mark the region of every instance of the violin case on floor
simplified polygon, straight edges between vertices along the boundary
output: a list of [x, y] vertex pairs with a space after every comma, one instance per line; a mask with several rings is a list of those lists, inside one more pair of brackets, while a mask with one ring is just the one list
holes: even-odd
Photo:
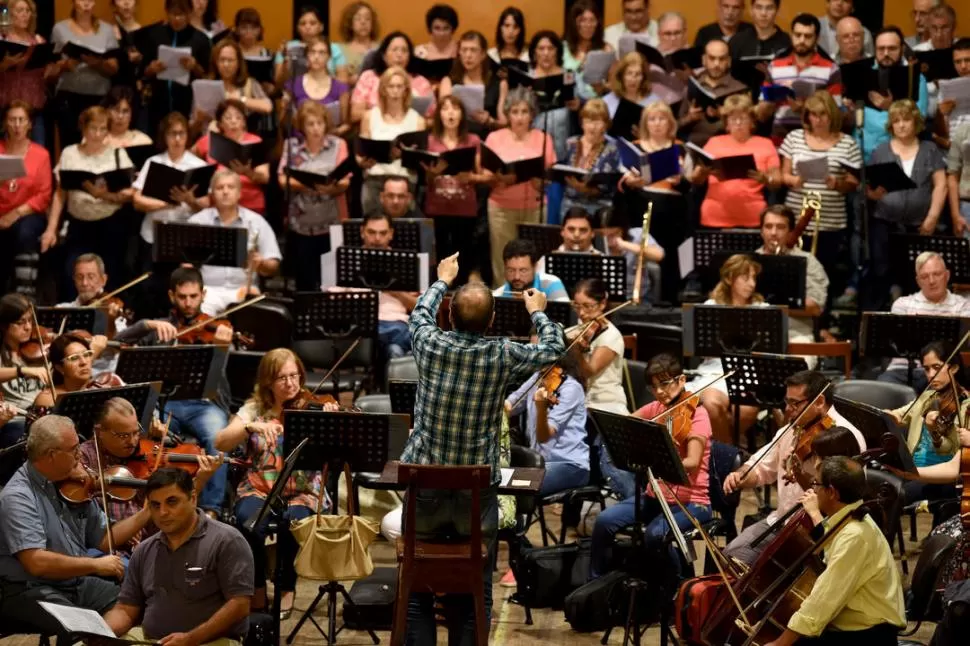
[[370, 576], [354, 582], [348, 593], [356, 607], [344, 603], [343, 610], [343, 619], [346, 627], [355, 630], [390, 630], [393, 622], [395, 600], [397, 595], [397, 580], [398, 570], [394, 567], [377, 567]]

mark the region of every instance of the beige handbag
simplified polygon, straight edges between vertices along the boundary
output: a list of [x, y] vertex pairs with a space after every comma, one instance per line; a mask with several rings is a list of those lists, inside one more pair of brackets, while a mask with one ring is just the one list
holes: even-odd
[[[291, 523], [290, 529], [300, 546], [295, 562], [295, 571], [304, 578], [329, 581], [356, 580], [370, 575], [374, 568], [368, 549], [378, 533], [378, 523], [355, 514], [352, 494], [347, 496], [348, 515], [324, 515], [320, 513], [324, 496], [321, 492], [315, 515]], [[345, 463], [343, 469], [348, 489], [352, 493], [352, 481], [349, 466]], [[323, 470], [322, 482], [327, 483], [328, 469], [326, 465]]]

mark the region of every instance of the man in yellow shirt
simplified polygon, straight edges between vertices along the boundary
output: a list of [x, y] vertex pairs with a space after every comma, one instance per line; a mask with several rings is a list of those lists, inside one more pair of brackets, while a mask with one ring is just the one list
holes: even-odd
[[824, 546], [826, 568], [818, 578], [811, 592], [791, 618], [785, 631], [778, 639], [765, 646], [789, 646], [793, 644], [820, 646], [864, 645], [869, 646], [896, 646], [898, 630], [906, 625], [901, 579], [890, 548], [880, 529], [868, 514], [860, 517], [862, 500], [866, 487], [864, 471], [859, 464], [845, 457], [829, 457], [822, 462], [819, 479], [814, 488], [819, 509], [828, 518], [825, 522], [826, 529], [837, 527], [842, 519], [852, 514]]

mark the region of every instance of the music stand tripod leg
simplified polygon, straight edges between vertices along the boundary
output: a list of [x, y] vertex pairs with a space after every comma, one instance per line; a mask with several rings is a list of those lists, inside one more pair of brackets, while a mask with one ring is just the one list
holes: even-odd
[[309, 620], [326, 640], [328, 644], [333, 644], [333, 635], [326, 633], [312, 615], [321, 600], [328, 592], [328, 586], [322, 584], [318, 590], [318, 594], [302, 616], [294, 628], [286, 638], [286, 643], [291, 644], [306, 621]]

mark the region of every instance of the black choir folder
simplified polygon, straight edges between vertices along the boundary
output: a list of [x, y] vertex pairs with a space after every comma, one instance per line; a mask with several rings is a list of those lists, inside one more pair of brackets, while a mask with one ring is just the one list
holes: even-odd
[[841, 65], [840, 70], [843, 88], [843, 97], [858, 102], [864, 102], [871, 107], [874, 107], [869, 99], [870, 92], [891, 96], [893, 100], [911, 99], [915, 101], [919, 99], [920, 73], [916, 66], [898, 65], [887, 67], [877, 66], [871, 57], [862, 60]]
[[191, 188], [194, 196], [200, 197], [208, 193], [211, 181], [217, 166], [212, 164], [183, 171], [166, 165], [150, 161], [142, 195], [174, 204], [178, 204], [171, 196], [171, 190], [176, 187]]
[[883, 187], [888, 192], [892, 192], [917, 188], [917, 186], [910, 177], [906, 175], [901, 166], [896, 161], [866, 165], [866, 181], [869, 186], [873, 188]]
[[312, 188], [318, 185], [325, 185], [337, 183], [348, 174], [353, 172], [354, 164], [352, 157], [347, 157], [344, 161], [339, 164], [329, 173], [321, 173], [293, 167], [287, 167], [286, 171], [289, 176], [295, 179], [308, 188]]
[[54, 53], [54, 47], [53, 43], [48, 43], [25, 45], [11, 41], [0, 41], [0, 59], [8, 57], [18, 57], [22, 55], [23, 59], [19, 64], [23, 65], [25, 69], [40, 69], [57, 60], [60, 57]]
[[131, 186], [132, 182], [132, 168], [122, 168], [100, 173], [78, 170], [60, 170], [58, 176], [60, 188], [67, 191], [76, 190], [85, 191], [84, 184], [89, 181], [96, 185], [101, 183], [109, 192], [117, 192]]
[[481, 149], [482, 153], [482, 167], [496, 174], [515, 174], [517, 184], [535, 178], [542, 178], [545, 174], [545, 160], [543, 155], [532, 158], [510, 162], [506, 162], [496, 153], [487, 146], [482, 145]]
[[423, 170], [422, 163], [432, 167], [439, 161], [445, 161], [446, 167], [440, 174], [450, 176], [465, 172], [474, 172], [478, 147], [460, 147], [452, 150], [439, 153], [430, 152], [416, 148], [402, 148], [401, 159], [403, 167], [418, 171]]
[[262, 142], [257, 142], [245, 144], [234, 141], [216, 132], [210, 132], [209, 137], [209, 156], [224, 166], [228, 167], [233, 159], [243, 164], [250, 163], [255, 167], [263, 162], [264, 152]]
[[687, 99], [693, 103], [698, 107], [706, 110], [708, 107], [720, 108], [728, 97], [737, 94], [749, 93], [751, 91], [748, 87], [732, 88], [728, 86], [717, 88], [711, 88], [704, 85], [697, 80], [696, 77], [691, 77], [688, 86]]
[[715, 158], [704, 150], [692, 143], [687, 143], [686, 147], [695, 163], [703, 165], [721, 173], [722, 179], [726, 180], [737, 179], [747, 179], [749, 172], [757, 170], [753, 155], [748, 154]]
[[114, 58], [118, 58], [121, 52], [121, 48], [114, 48], [105, 51], [90, 48], [74, 42], [67, 42], [59, 52], [64, 56], [73, 59], [79, 60], [84, 56], [92, 57], [97, 59], [104, 60]]
[[592, 172], [591, 170], [579, 168], [562, 164], [555, 164], [547, 172], [548, 177], [552, 181], [566, 184], [566, 177], [571, 177], [580, 182], [588, 186], [595, 186], [606, 185], [615, 186], [622, 174], [618, 172]]

